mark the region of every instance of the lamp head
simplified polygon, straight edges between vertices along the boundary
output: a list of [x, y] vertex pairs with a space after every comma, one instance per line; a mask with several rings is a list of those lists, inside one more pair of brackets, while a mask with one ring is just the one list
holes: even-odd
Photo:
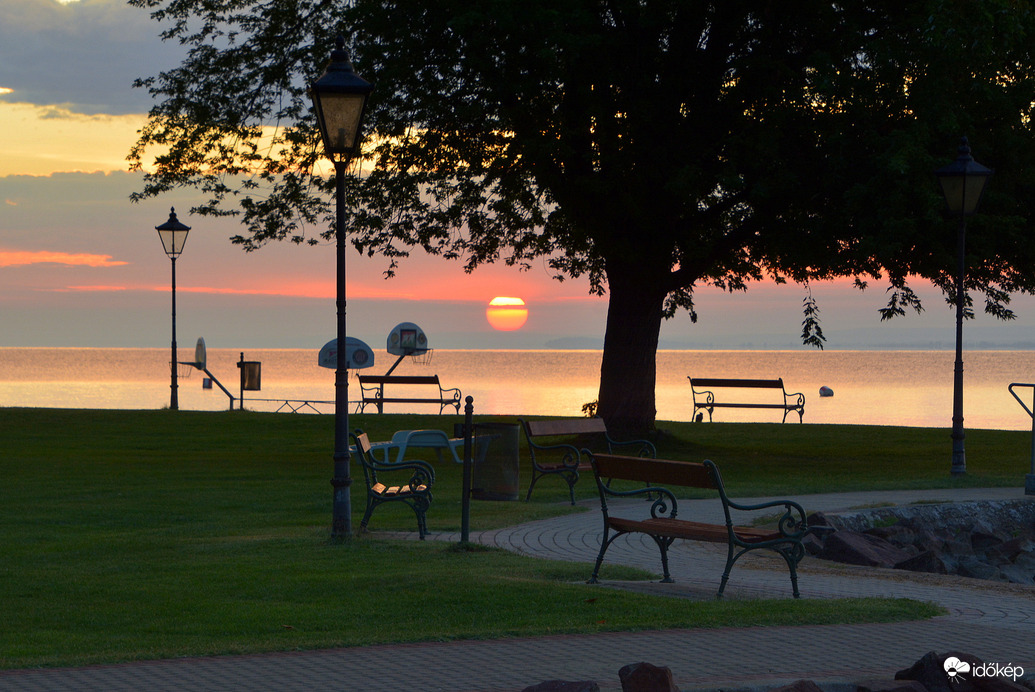
[[994, 171], [974, 161], [967, 137], [962, 137], [957, 159], [952, 163], [939, 169], [935, 173], [940, 182], [949, 213], [967, 216], [974, 214], [982, 196], [985, 184]]
[[348, 53], [344, 46], [344, 36], [338, 35], [336, 42], [336, 47], [323, 74], [309, 89], [316, 112], [322, 140], [328, 156], [336, 162], [349, 159], [358, 153], [362, 120], [369, 95], [373, 89], [373, 85], [356, 75]]
[[170, 258], [175, 259], [179, 256], [183, 249], [188, 234], [191, 228], [179, 222], [176, 216], [174, 208], [171, 208], [169, 220], [165, 223], [155, 227], [158, 232], [166, 253]]

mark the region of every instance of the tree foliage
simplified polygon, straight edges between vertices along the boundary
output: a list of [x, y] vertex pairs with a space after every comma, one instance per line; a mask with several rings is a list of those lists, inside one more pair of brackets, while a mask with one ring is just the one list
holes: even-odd
[[[559, 277], [588, 277], [592, 290], [610, 295], [598, 412], [618, 427], [643, 428], [654, 423], [654, 360], [661, 320], [686, 310], [694, 320], [693, 291], [706, 284], [737, 292], [764, 278], [802, 283], [841, 276], [888, 284], [882, 319], [922, 307], [909, 283], [922, 276], [952, 295], [956, 225], [946, 221], [932, 171], [952, 159], [961, 135], [968, 135], [978, 160], [997, 169], [979, 214], [968, 226], [968, 289], [985, 297], [987, 311], [1008, 319], [1010, 293], [1035, 290], [1035, 243], [1031, 238], [1034, 139], [1030, 118], [1035, 97], [1032, 3], [1018, 0], [931, 0], [915, 3], [828, 3], [805, 0], [429, 0], [419, 3], [384, 0], [131, 0], [164, 24], [164, 36], [191, 48], [182, 66], [140, 82], [157, 100], [130, 160], [140, 166], [149, 152], [161, 152], [139, 198], [187, 185], [206, 192], [210, 201], [193, 212], [240, 215], [245, 230], [234, 240], [250, 250], [274, 239], [309, 242], [332, 233], [331, 177], [313, 174], [321, 153], [305, 87], [321, 72], [336, 33], [348, 35], [358, 73], [375, 84], [368, 119], [368, 157], [347, 181], [348, 229], [358, 250], [388, 257], [388, 271], [414, 247], [461, 261], [466, 269], [497, 261], [522, 266], [544, 257]], [[806, 292], [802, 340], [822, 346], [817, 305]]]

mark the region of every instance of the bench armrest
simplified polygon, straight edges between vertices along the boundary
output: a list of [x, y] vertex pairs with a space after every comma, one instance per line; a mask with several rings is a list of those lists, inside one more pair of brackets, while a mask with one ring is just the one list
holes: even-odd
[[668, 488], [648, 485], [628, 490], [616, 490], [608, 486], [609, 481], [598, 476], [597, 481], [601, 499], [603, 504], [605, 496], [618, 497], [631, 497], [646, 495], [648, 500], [654, 500], [650, 510], [651, 518], [664, 518], [675, 519], [677, 515], [677, 501], [675, 496]]
[[790, 538], [800, 539], [808, 532], [806, 512], [799, 503], [789, 500], [777, 500], [756, 504], [748, 505], [740, 504], [726, 498], [726, 503], [729, 508], [741, 511], [756, 511], [773, 508], [781, 507], [785, 510], [778, 520], [778, 529], [783, 536]]
[[361, 393], [363, 399], [372, 398], [380, 398], [383, 396], [382, 391], [382, 384], [373, 383], [369, 386], [365, 386], [363, 382], [360, 380]]
[[440, 393], [440, 397], [444, 399], [447, 398], [447, 393], [452, 400], [459, 401], [462, 397], [462, 391], [458, 388], [444, 388], [439, 384]]
[[407, 462], [385, 464], [377, 461], [364, 461], [363, 463], [378, 473], [392, 473], [402, 471], [411, 471], [410, 487], [416, 487], [420, 485], [431, 487], [435, 480], [435, 473], [433, 467], [429, 464], [425, 462], [417, 460], [405, 461]]
[[656, 446], [648, 440], [634, 440], [620, 441], [612, 439], [609, 434], [605, 433], [605, 438], [608, 445], [608, 454], [614, 454], [614, 448], [629, 447], [640, 447], [636, 456], [642, 457], [657, 458]]
[[805, 402], [805, 395], [802, 393], [790, 393], [784, 392], [785, 403], [789, 400], [793, 399], [797, 399], [797, 404], [800, 406], [804, 406]]
[[572, 445], [568, 444], [560, 443], [552, 445], [543, 445], [529, 441], [529, 447], [533, 462], [538, 465], [538, 461], [535, 457], [536, 451], [554, 451], [563, 450], [564, 454], [560, 461], [565, 466], [573, 469], [577, 469], [581, 462], [581, 455], [579, 449]]

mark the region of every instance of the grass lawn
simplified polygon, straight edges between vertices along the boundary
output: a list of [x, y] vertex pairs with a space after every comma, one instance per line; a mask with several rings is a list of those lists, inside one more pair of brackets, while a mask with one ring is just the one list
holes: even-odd
[[[454, 544], [387, 540], [372, 533], [342, 545], [329, 542], [333, 424], [330, 416], [237, 412], [53, 410], [0, 408], [0, 536], [0, 592], [5, 625], [0, 631], [0, 668], [416, 641], [674, 627], [877, 621], [929, 617], [936, 608], [901, 600], [695, 602], [585, 587], [590, 565], [546, 562], [492, 550], [458, 550]], [[968, 477], [951, 479], [948, 430], [840, 426], [664, 423], [657, 440], [661, 457], [716, 460], [734, 496], [885, 488], [1023, 484], [1031, 435], [1023, 432], [968, 431]], [[474, 502], [471, 526], [477, 530], [568, 512], [566, 487], [554, 478], [540, 483], [532, 502]], [[460, 523], [460, 466], [438, 463], [435, 500], [428, 518], [431, 532], [457, 531]], [[375, 440], [387, 439], [394, 430], [436, 427], [451, 431], [455, 416], [351, 416]], [[375, 515], [371, 528], [414, 530], [415, 520], [407, 508], [384, 506]], [[604, 565], [606, 579], [651, 578], [642, 572]], [[352, 492], [355, 526], [364, 509], [361, 476]], [[577, 494], [583, 499], [595, 495], [591, 482], [580, 482]]]

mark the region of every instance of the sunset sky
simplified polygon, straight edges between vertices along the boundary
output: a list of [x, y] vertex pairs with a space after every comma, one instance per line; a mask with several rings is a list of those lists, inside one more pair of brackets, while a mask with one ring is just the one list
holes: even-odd
[[[140, 185], [140, 176], [126, 172], [125, 158], [151, 104], [147, 93], [130, 88], [134, 78], [153, 75], [180, 62], [181, 48], [161, 42], [147, 12], [128, 7], [123, 0], [5, 0], [0, 5], [0, 346], [168, 346], [170, 334], [170, 263], [154, 230], [176, 206], [180, 220], [193, 228], [177, 266], [177, 335], [181, 348], [190, 349], [201, 335], [211, 348], [303, 347], [317, 349], [335, 334], [334, 246], [302, 247], [281, 243], [247, 254], [227, 240], [238, 231], [233, 221], [190, 217], [187, 211], [199, 198], [185, 191], [134, 205], [127, 199]], [[349, 332], [380, 350], [391, 327], [402, 321], [418, 322], [436, 348], [503, 348], [600, 347], [607, 300], [588, 296], [586, 281], [554, 281], [545, 265], [524, 273], [499, 265], [464, 275], [458, 263], [417, 255], [403, 262], [396, 279], [383, 280], [384, 260], [350, 253], [348, 266]], [[801, 287], [759, 286], [731, 297], [712, 290], [698, 291], [699, 322], [694, 326], [685, 315], [667, 323], [662, 330], [662, 348], [800, 348]], [[877, 312], [885, 297], [879, 285], [864, 293], [842, 284], [814, 285], [829, 348], [952, 348], [954, 314], [933, 291], [924, 290], [926, 313], [881, 324]], [[982, 316], [967, 326], [967, 348], [1035, 346], [1035, 301], [1027, 297], [1014, 302], [1021, 319], [1006, 326]], [[486, 320], [486, 306], [495, 296], [520, 297], [528, 307], [527, 322], [517, 330], [497, 331]]]

